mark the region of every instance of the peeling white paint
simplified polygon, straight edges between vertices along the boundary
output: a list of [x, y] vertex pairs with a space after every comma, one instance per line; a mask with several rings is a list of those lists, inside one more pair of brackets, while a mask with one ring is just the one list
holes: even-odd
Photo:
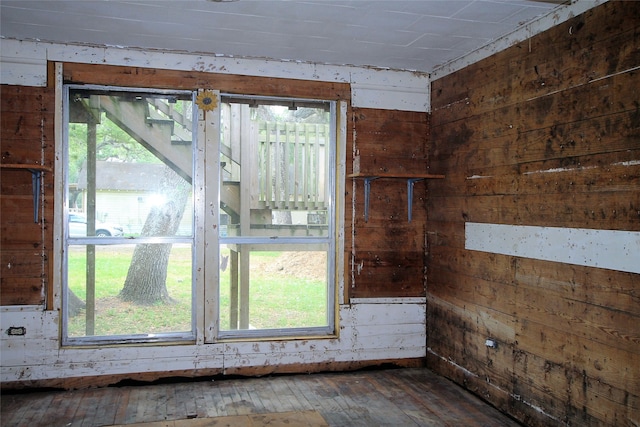
[[427, 347], [427, 352], [437, 357], [460, 370], [469, 376], [478, 378], [478, 375], [471, 371], [458, 364], [451, 359], [446, 358], [433, 351], [430, 347]]
[[589, 166], [585, 167], [580, 166], [576, 167], [572, 167], [574, 168], [569, 167], [563, 168], [554, 168], [534, 171], [524, 172], [523, 175], [529, 175], [543, 173], [556, 173], [576, 171], [580, 171], [584, 170], [595, 169], [599, 167], [597, 166]]
[[630, 161], [618, 162], [611, 164], [614, 166], [635, 166], [640, 165], [640, 160], [632, 160]]
[[350, 298], [350, 303], [353, 304], [426, 304], [426, 297], [397, 297], [393, 298], [391, 297], [389, 298]]
[[[534, 171], [530, 171], [522, 173], [522, 175], [529, 175], [547, 173], [556, 173], [569, 172], [590, 170], [599, 168], [599, 166], [579, 166], [573, 167], [553, 168]], [[627, 161], [611, 163], [610, 166], [635, 166], [640, 165], [640, 160], [631, 160]], [[480, 176], [475, 175], [466, 179], [472, 179], [476, 177], [483, 178]]]
[[346, 83], [352, 84], [352, 104], [356, 107], [425, 112], [430, 108], [430, 85], [428, 73], [362, 67], [319, 64], [295, 61], [280, 61], [266, 58], [262, 59], [214, 55], [208, 56], [157, 50], [145, 50], [112, 46], [95, 46], [14, 40], [0, 38], [0, 84], [35, 86], [47, 86], [47, 61], [113, 65], [122, 66], [241, 75]]
[[89, 377], [99, 375], [108, 375], [178, 371], [200, 369], [205, 370], [220, 369], [227, 370], [236, 368], [296, 365], [338, 362], [367, 361], [425, 357], [426, 353], [426, 303], [400, 303], [343, 305], [339, 307], [339, 337], [298, 340], [273, 339], [256, 342], [188, 343], [181, 345], [143, 345], [61, 348], [59, 344], [59, 311], [43, 311], [43, 306], [13, 307], [0, 307], [0, 323], [4, 329], [10, 326], [24, 326], [27, 332], [25, 336], [10, 336], [0, 330], [0, 351], [2, 355], [0, 370], [0, 382], [5, 382]]
[[493, 178], [493, 176], [487, 176], [477, 175], [473, 175], [465, 178], [468, 180], [481, 179]]
[[636, 273], [640, 273], [640, 232], [628, 231], [549, 227], [478, 223], [466, 222], [465, 227], [465, 249], [578, 265]]

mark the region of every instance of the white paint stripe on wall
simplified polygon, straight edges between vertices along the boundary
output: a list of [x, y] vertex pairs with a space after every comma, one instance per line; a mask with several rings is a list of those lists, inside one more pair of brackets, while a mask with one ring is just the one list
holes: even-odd
[[640, 273], [640, 232], [609, 230], [509, 225], [467, 222], [465, 226], [465, 249], [550, 261], [637, 273]]

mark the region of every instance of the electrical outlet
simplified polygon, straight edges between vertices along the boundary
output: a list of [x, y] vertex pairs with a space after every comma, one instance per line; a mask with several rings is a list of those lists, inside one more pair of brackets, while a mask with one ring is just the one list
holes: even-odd
[[493, 339], [489, 338], [485, 340], [485, 345], [490, 348], [497, 348], [497, 342]]
[[14, 327], [12, 326], [7, 329], [6, 334], [12, 336], [22, 336], [26, 334], [26, 328], [24, 327]]

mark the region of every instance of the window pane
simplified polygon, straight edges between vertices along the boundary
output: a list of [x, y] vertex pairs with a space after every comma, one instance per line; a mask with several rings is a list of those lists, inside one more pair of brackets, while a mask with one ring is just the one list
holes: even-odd
[[68, 135], [68, 181], [69, 235], [73, 237], [96, 236], [119, 237], [192, 235], [192, 206], [191, 186], [193, 158], [191, 123], [192, 106], [191, 98], [179, 99], [174, 96], [153, 96], [149, 94], [136, 94], [77, 89], [70, 91]]
[[267, 104], [258, 100], [250, 106], [245, 103], [223, 102], [221, 106], [221, 138], [220, 161], [222, 169], [220, 231], [223, 237], [251, 236], [262, 237], [328, 237], [329, 173], [331, 135], [330, 116], [327, 103], [318, 102], [310, 107], [294, 107], [291, 102], [271, 100]]
[[118, 341], [137, 340], [157, 334], [193, 339], [193, 280], [192, 263], [194, 242], [192, 181], [194, 160], [193, 105], [191, 92], [165, 93], [128, 90], [113, 88], [67, 86], [65, 155], [66, 167], [66, 241], [65, 340], [72, 343], [90, 343], [92, 339], [104, 342], [116, 335]]
[[221, 248], [220, 298], [221, 304], [221, 330], [304, 328], [328, 326], [327, 267], [327, 250], [301, 250], [291, 251], [269, 250], [269, 245], [260, 245], [258, 250], [248, 245], [231, 245]]
[[[149, 277], [146, 283], [135, 283], [146, 292], [166, 292], [167, 303], [144, 305], [123, 297], [123, 290], [127, 285], [127, 278], [136, 245], [74, 245], [68, 247], [68, 261], [67, 265], [68, 279], [68, 337], [149, 334], [192, 331], [192, 296], [191, 281], [192, 261], [191, 244], [156, 244], [147, 245], [159, 258], [167, 251], [168, 258], [166, 276]], [[167, 286], [156, 287], [153, 282], [158, 280]]]

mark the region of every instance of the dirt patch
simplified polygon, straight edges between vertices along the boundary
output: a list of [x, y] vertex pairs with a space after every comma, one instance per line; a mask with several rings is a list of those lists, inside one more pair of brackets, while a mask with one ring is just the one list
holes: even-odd
[[267, 260], [262, 260], [258, 263], [251, 266], [268, 273], [272, 273], [314, 280], [322, 281], [326, 280], [327, 264], [327, 257], [325, 252], [283, 252], [278, 257]]

